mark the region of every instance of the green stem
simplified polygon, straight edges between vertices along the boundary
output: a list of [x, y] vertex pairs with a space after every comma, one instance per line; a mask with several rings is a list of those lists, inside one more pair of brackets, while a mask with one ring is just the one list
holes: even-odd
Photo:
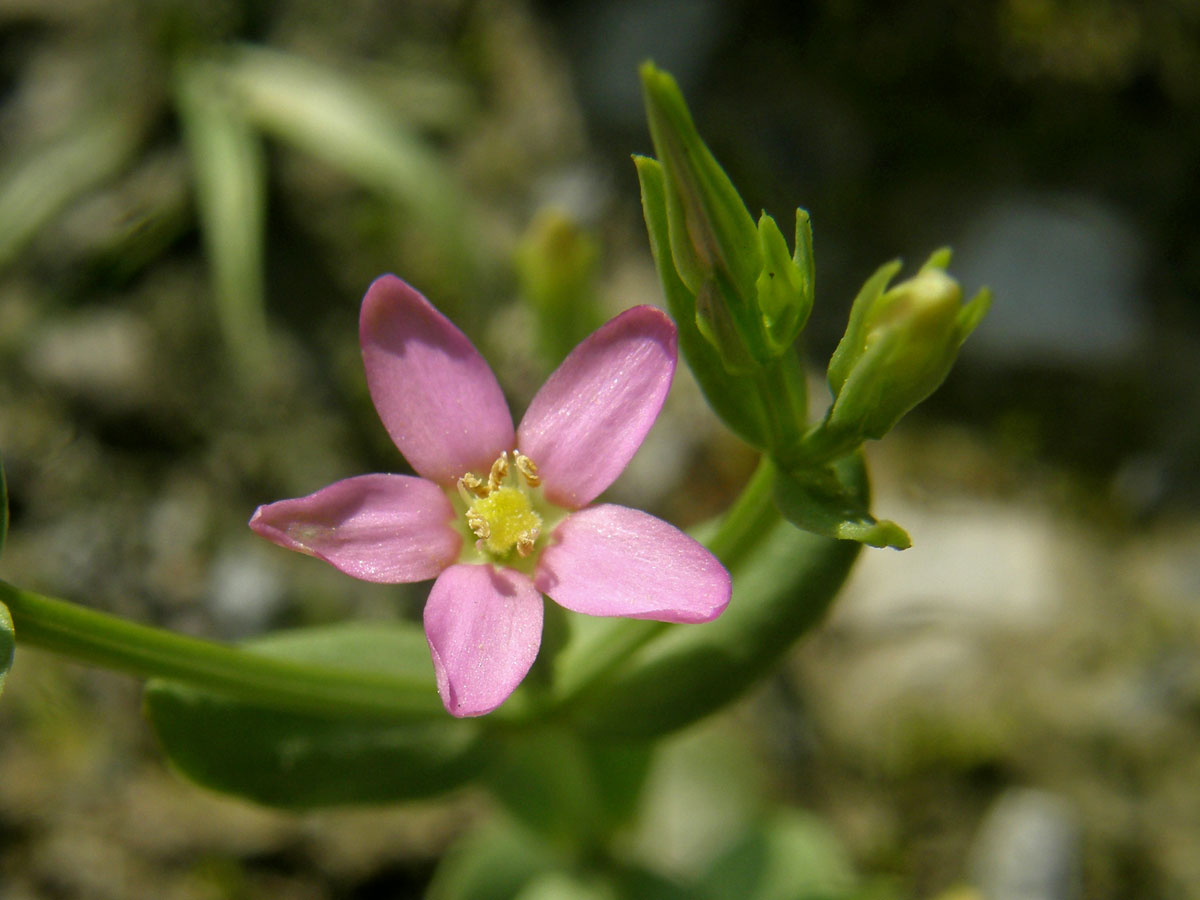
[[704, 540], [705, 545], [715, 554], [728, 569], [735, 569], [746, 553], [762, 539], [770, 528], [780, 517], [772, 498], [776, 469], [769, 456], [763, 455], [751, 477], [733, 504], [725, 513], [713, 534]]
[[[715, 530], [703, 543], [732, 571], [751, 549], [772, 532], [772, 526], [781, 519], [772, 497], [776, 469], [774, 464], [764, 455], [743, 491], [727, 511]], [[637, 652], [671, 627], [670, 623], [642, 620], [620, 620], [612, 625], [599, 640], [579, 648], [572, 654], [577, 662], [566, 667], [557, 684], [558, 702], [560, 706], [599, 682]]]
[[308, 713], [409, 719], [445, 716], [440, 701], [427, 682], [410, 682], [372, 672], [300, 663], [130, 622], [114, 616], [34, 593], [0, 581], [0, 601], [9, 606], [18, 644], [42, 648], [82, 663], [116, 670], [139, 677], [172, 679], [248, 702]]
[[807, 420], [807, 386], [803, 367], [797, 348], [791, 348], [755, 374], [758, 395], [763, 399], [769, 419], [770, 454], [786, 466], [800, 445]]

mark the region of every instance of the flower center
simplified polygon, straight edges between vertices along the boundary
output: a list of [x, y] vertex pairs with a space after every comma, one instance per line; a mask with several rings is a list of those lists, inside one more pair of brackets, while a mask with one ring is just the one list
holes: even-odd
[[479, 539], [476, 546], [496, 557], [508, 556], [514, 549], [523, 558], [533, 550], [542, 529], [542, 517], [534, 510], [528, 490], [540, 485], [536, 466], [530, 458], [513, 450], [511, 461], [507, 450], [493, 464], [486, 481], [472, 473], [467, 473], [457, 481], [458, 490], [467, 507], [466, 517], [471, 530]]

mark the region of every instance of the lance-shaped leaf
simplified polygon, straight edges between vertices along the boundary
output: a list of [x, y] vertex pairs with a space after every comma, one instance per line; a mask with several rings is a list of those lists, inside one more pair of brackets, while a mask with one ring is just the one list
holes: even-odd
[[[268, 805], [291, 808], [383, 803], [435, 795], [474, 777], [486, 760], [480, 723], [449, 718], [417, 721], [375, 716], [300, 713], [238, 700], [163, 679], [149, 682], [145, 697], [145, 711], [173, 765], [189, 778], [209, 788]], [[287, 633], [249, 643], [254, 651], [287, 659], [412, 678], [427, 676], [429, 693], [436, 691], [426, 641], [420, 629], [412, 625], [370, 626], [351, 624]]]
[[894, 522], [877, 520], [869, 513], [868, 500], [857, 482], [845, 480], [849, 472], [846, 465], [801, 470], [795, 473], [780, 473], [775, 484], [775, 501], [785, 518], [798, 528], [830, 538], [867, 544], [874, 547], [891, 547], [895, 549], [907, 549], [912, 542], [905, 531]]

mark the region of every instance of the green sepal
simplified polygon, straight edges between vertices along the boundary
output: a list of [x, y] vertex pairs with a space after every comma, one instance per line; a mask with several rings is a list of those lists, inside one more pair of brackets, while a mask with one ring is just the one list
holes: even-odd
[[[619, 668], [576, 697], [565, 711], [587, 733], [610, 736], [651, 736], [665, 734], [695, 722], [737, 698], [774, 667], [795, 642], [820, 620], [847, 576], [861, 546], [854, 542], [838, 541], [799, 530], [778, 520], [730, 565], [734, 588], [730, 606], [716, 619], [705, 624], [669, 626]], [[660, 623], [621, 620], [596, 626], [610, 631], [597, 637], [598, 644], [611, 642], [617, 629], [636, 639], [636, 631], [662, 629]], [[866, 492], [866, 475], [859, 458], [846, 461], [846, 478]]]
[[894, 260], [878, 268], [865, 282], [853, 301], [846, 330], [833, 353], [827, 371], [827, 380], [835, 397], [839, 393], [848, 375], [857, 353], [863, 342], [864, 322], [873, 305], [902, 266], [901, 260]]
[[764, 265], [757, 227], [733, 184], [700, 137], [675, 79], [646, 62], [640, 69], [645, 104], [652, 140], [666, 179], [666, 209], [671, 258], [681, 280], [693, 294], [703, 298], [695, 308], [700, 331], [714, 344], [723, 363], [733, 373], [741, 373], [768, 362], [773, 357], [756, 298], [756, 284]]
[[[355, 804], [378, 804], [436, 795], [475, 777], [487, 760], [480, 721], [450, 718], [415, 721], [389, 717], [295, 712], [240, 700], [166, 680], [154, 679], [146, 685], [144, 710], [173, 766], [188, 778], [211, 789], [271, 806], [301, 808]], [[391, 626], [348, 624], [289, 632], [249, 642], [246, 646], [262, 654], [298, 661], [396, 675], [408, 679], [428, 672], [429, 690], [435, 690], [426, 641], [418, 626], [398, 623]]]
[[813, 305], [813, 272], [811, 252], [811, 229], [806, 211], [797, 209], [796, 257], [789, 254], [786, 242], [775, 220], [764, 212], [757, 223], [764, 263], [756, 283], [757, 300], [773, 355], [781, 354], [792, 345], [806, 324]]
[[795, 526], [809, 532], [844, 541], [852, 541], [882, 548], [906, 549], [911, 546], [911, 539], [905, 531], [894, 522], [877, 520], [869, 513], [869, 499], [860, 482], [855, 479], [855, 468], [862, 465], [861, 460], [855, 464], [845, 462], [814, 469], [805, 469], [792, 473], [779, 473], [775, 484], [774, 499], [784, 517]]
[[7, 674], [13, 662], [15, 645], [15, 636], [13, 624], [10, 612], [4, 604], [0, 602], [0, 694], [2, 694]]
[[729, 373], [714, 346], [696, 328], [696, 294], [685, 285], [672, 262], [667, 219], [666, 185], [662, 165], [650, 157], [634, 156], [641, 191], [643, 210], [652, 251], [670, 314], [677, 324], [680, 350], [714, 413], [740, 438], [756, 448], [766, 448], [769, 443], [769, 415], [753, 378]]

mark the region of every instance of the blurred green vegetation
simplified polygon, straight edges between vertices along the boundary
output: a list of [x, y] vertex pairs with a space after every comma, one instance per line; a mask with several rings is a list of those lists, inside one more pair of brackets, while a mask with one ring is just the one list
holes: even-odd
[[[1014, 197], [1054, 212], [1083, 197], [1124, 228], [1119, 348], [1095, 331], [1106, 291], [1080, 302], [1021, 290], [1039, 279], [1042, 255], [995, 288], [998, 304], [1036, 322], [1050, 309], [1045, 352], [1019, 354], [1026, 332], [996, 332], [877, 459], [882, 502], [903, 506], [940, 496], [909, 554], [950, 545], [923, 573], [1012, 563], [990, 582], [1001, 602], [974, 606], [958, 581], [928, 582], [880, 554], [841, 614], [760, 696], [667, 749], [629, 845], [648, 873], [712, 882], [716, 896], [742, 896], [747, 859], [821, 852], [825, 890], [928, 897], [970, 880], [986, 813], [1009, 787], [1033, 785], [1067, 799], [1082, 823], [1078, 863], [1086, 897], [1197, 897], [1197, 592], [1200, 264], [1200, 7], [1188, 0], [998, 0], [972, 5], [916, 0], [887, 8], [860, 2], [530, 3], [519, 0], [422, 0], [418, 2], [11, 0], [0, 4], [0, 436], [12, 513], [3, 576], [145, 622], [235, 639], [278, 626], [416, 616], [425, 590], [365, 585], [256, 543], [244, 524], [257, 503], [302, 494], [347, 475], [402, 467], [367, 398], [355, 336], [359, 297], [374, 276], [392, 270], [420, 288], [485, 350], [519, 410], [563, 349], [608, 313], [657, 296], [629, 153], [649, 151], [634, 65], [646, 56], [678, 75], [704, 136], [752, 204], [781, 215], [800, 203], [812, 213], [818, 276], [810, 361], [821, 370], [862, 278], [898, 253], [914, 263], [943, 242], [986, 261], [982, 217]], [[418, 897], [456, 835], [489, 813], [476, 795], [388, 811], [287, 818], [215, 798], [164, 773], [131, 684], [19, 649], [0, 704], [0, 892], [18, 897]], [[719, 510], [753, 464], [736, 440], [717, 431], [687, 378], [680, 378], [662, 423], [619, 489], [685, 526]], [[587, 285], [560, 284], [531, 252], [573, 253], [595, 275]], [[966, 509], [983, 521], [973, 552], [935, 526]], [[871, 598], [943, 596], [959, 614], [932, 605], [872, 612]], [[566, 291], [590, 297], [553, 326], [534, 312]], [[993, 622], [1012, 598], [1047, 600], [1029, 620]], [[518, 866], [527, 850], [497, 842], [499, 856]], [[1064, 283], [1092, 284], [1082, 266]]]

